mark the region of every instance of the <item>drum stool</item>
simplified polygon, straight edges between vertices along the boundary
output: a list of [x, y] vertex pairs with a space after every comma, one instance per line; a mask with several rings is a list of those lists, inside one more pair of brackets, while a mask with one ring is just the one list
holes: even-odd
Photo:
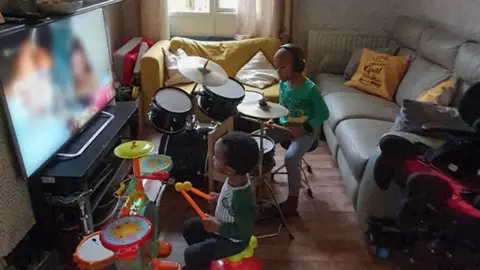
[[[302, 173], [302, 181], [307, 187], [307, 195], [311, 198], [313, 198], [313, 193], [308, 180], [307, 176], [305, 172], [305, 168], [307, 170], [309, 174], [313, 174], [313, 171], [310, 165], [310, 163], [309, 165], [303, 157], [299, 165]], [[274, 171], [272, 173], [272, 181], [274, 181], [273, 177], [277, 174], [287, 174], [287, 172], [282, 172], [281, 170], [285, 168], [285, 164], [284, 164], [278, 168]], [[319, 140], [315, 138], [315, 140], [310, 148], [307, 152], [308, 153], [312, 152], [318, 148], [319, 144]], [[280, 144], [284, 150], [288, 149], [291, 143], [291, 141], [285, 141], [280, 143]]]

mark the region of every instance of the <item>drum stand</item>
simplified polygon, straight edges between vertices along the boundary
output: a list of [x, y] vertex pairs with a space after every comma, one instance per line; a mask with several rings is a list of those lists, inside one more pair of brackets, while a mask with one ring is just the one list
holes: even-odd
[[257, 181], [262, 181], [267, 187], [274, 204], [278, 211], [280, 215], [282, 222], [280, 225], [277, 233], [259, 236], [256, 238], [261, 239], [276, 237], [280, 235], [282, 227], [285, 227], [289, 236], [293, 241], [294, 237], [288, 225], [285, 217], [275, 196], [274, 190], [265, 178], [263, 174], [263, 139], [265, 136], [265, 122], [260, 120], [260, 141], [259, 162], [259, 173]]

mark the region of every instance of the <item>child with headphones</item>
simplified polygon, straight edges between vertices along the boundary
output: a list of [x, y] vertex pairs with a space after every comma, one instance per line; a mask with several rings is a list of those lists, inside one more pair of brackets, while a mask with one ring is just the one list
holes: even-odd
[[289, 195], [287, 200], [280, 204], [282, 210], [285, 216], [297, 215], [298, 200], [301, 184], [301, 173], [299, 165], [303, 156], [312, 146], [321, 130], [322, 124], [329, 118], [329, 110], [317, 86], [308, 78], [302, 74], [306, 65], [304, 54], [301, 48], [292, 44], [284, 44], [276, 53], [274, 59], [274, 65], [276, 69], [280, 80], [279, 103], [290, 111], [289, 115], [279, 119], [279, 124], [286, 126], [291, 131], [287, 132], [282, 130], [273, 128], [274, 120], [267, 121], [266, 125], [269, 130], [267, 135], [276, 142], [291, 141], [285, 155], [285, 165], [287, 170], [289, 187]]

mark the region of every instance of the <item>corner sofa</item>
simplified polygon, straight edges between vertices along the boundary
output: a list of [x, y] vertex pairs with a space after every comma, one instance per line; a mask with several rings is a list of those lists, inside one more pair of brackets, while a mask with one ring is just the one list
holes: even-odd
[[[392, 129], [395, 120], [405, 99], [415, 100], [422, 92], [453, 75], [459, 79], [457, 92], [451, 106], [456, 107], [469, 86], [480, 80], [480, 44], [435, 27], [426, 22], [405, 16], [401, 16], [397, 19], [391, 32], [386, 35], [388, 42], [383, 41], [372, 44], [370, 35], [349, 34], [348, 30], [341, 35], [325, 34], [337, 40], [337, 46], [326, 46], [320, 43], [329, 39], [324, 37], [320, 41], [309, 41], [309, 60], [310, 66], [319, 64], [326, 55], [341, 52], [347, 57], [352, 53], [351, 43], [358, 47], [380, 47], [392, 42], [397, 43], [400, 47], [398, 55], [408, 54], [413, 56], [408, 70], [397, 88], [393, 102], [344, 86], [345, 80], [343, 74], [330, 73], [324, 69], [318, 74], [311, 75], [319, 87], [330, 110], [330, 117], [323, 128], [329, 148], [338, 165], [344, 183], [357, 211], [359, 224], [363, 229], [368, 216], [394, 216], [399, 207], [403, 191], [393, 184], [384, 192], [376, 186], [374, 175], [375, 164], [381, 152], [378, 146], [380, 139]], [[430, 145], [429, 139], [407, 133], [395, 132], [412, 141], [421, 141]], [[320, 30], [313, 30], [309, 38], [315, 38]], [[338, 66], [349, 61], [338, 57]], [[311, 53], [319, 50], [320, 46], [323, 54]], [[341, 40], [351, 40], [345, 43]]]

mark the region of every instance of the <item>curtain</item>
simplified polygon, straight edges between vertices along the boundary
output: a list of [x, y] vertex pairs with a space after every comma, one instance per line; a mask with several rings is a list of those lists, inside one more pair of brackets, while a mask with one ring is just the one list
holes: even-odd
[[113, 48], [118, 48], [119, 45], [127, 39], [134, 37], [140, 37], [149, 38], [155, 40], [164, 40], [170, 38], [169, 27], [168, 4], [168, 0], [127, 0], [117, 5], [113, 5], [107, 8], [108, 27]]
[[237, 39], [257, 37], [278, 37], [284, 42], [288, 42], [291, 37], [292, 13], [292, 0], [240, 0], [237, 10]]

